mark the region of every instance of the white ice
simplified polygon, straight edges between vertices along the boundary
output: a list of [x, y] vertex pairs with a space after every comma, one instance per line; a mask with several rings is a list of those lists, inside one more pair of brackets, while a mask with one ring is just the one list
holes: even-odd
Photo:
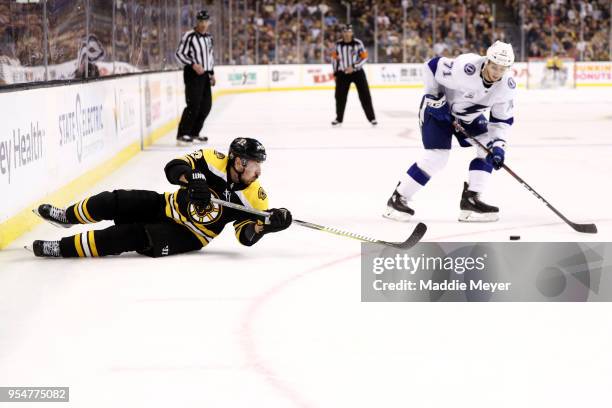
[[[0, 253], [0, 386], [70, 386], [70, 406], [77, 407], [566, 407], [609, 407], [612, 378], [612, 309], [606, 304], [462, 303], [360, 303], [360, 248], [357, 242], [295, 226], [282, 233], [269, 235], [252, 248], [240, 247], [230, 229], [199, 253], [158, 259], [129, 255], [100, 259], [40, 260], [20, 248], [34, 239], [56, 239], [86, 228], [60, 229], [43, 224]], [[226, 96], [216, 100], [206, 131], [214, 147], [223, 151], [235, 136], [259, 137], [270, 154], [261, 179], [273, 206], [291, 208], [294, 217], [390, 240], [405, 239], [414, 225], [381, 219], [384, 206], [399, 177], [421, 154], [416, 115], [420, 90], [373, 90], [373, 98], [380, 125], [374, 129], [366, 122], [353, 89], [350, 96], [344, 127], [332, 130], [333, 91], [282, 92]], [[467, 224], [456, 222], [460, 193], [473, 150], [454, 148], [448, 167], [415, 198], [416, 219], [428, 225], [427, 241], [507, 241], [509, 235], [520, 235], [523, 241], [610, 241], [612, 237], [610, 178], [612, 171], [612, 94], [606, 89], [520, 92], [516, 105], [515, 124], [506, 163], [571, 220], [597, 223], [598, 235], [577, 234], [507, 174], [496, 172], [486, 200], [502, 208], [500, 223]], [[173, 190], [162, 173], [165, 162], [185, 151], [174, 147], [171, 134], [93, 187], [87, 194], [118, 188]]]

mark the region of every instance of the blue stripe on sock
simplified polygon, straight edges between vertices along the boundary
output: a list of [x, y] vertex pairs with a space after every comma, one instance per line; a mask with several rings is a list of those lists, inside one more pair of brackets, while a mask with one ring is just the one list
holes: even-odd
[[481, 171], [485, 171], [489, 173], [491, 173], [493, 169], [492, 165], [488, 164], [485, 160], [478, 158], [471, 160], [471, 162], [469, 168], [470, 171], [474, 170]]
[[507, 119], [501, 119], [494, 117], [491, 113], [490, 118], [490, 123], [505, 123], [509, 125], [513, 125], [514, 119], [515, 118], [511, 117]]
[[408, 169], [407, 174], [411, 177], [418, 183], [423, 186], [429, 181], [430, 177], [429, 175], [428, 175], [422, 170], [418, 167], [416, 163], [415, 163]]

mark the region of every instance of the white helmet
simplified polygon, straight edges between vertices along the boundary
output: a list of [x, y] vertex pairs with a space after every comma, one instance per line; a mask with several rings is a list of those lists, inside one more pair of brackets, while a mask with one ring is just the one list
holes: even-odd
[[486, 58], [490, 61], [494, 63], [502, 66], [509, 67], [513, 64], [514, 60], [514, 53], [511, 44], [502, 42], [498, 40], [487, 49]]

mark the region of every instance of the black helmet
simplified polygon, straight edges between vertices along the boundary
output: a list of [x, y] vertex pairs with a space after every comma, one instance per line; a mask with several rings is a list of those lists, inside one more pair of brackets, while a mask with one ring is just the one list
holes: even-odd
[[233, 140], [229, 149], [229, 157], [230, 161], [233, 161], [235, 157], [263, 162], [266, 160], [266, 152], [264, 147], [258, 140], [251, 138], [244, 138], [240, 137]]
[[199, 20], [209, 20], [210, 18], [210, 17], [207, 10], [204, 9], [204, 10], [199, 11], [196, 16], [196, 19]]

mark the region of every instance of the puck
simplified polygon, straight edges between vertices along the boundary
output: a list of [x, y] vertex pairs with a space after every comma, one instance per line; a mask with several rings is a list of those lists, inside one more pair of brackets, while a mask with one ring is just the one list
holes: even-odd
[[516, 235], [512, 235], [508, 238], [511, 240], [520, 240], [520, 236]]

